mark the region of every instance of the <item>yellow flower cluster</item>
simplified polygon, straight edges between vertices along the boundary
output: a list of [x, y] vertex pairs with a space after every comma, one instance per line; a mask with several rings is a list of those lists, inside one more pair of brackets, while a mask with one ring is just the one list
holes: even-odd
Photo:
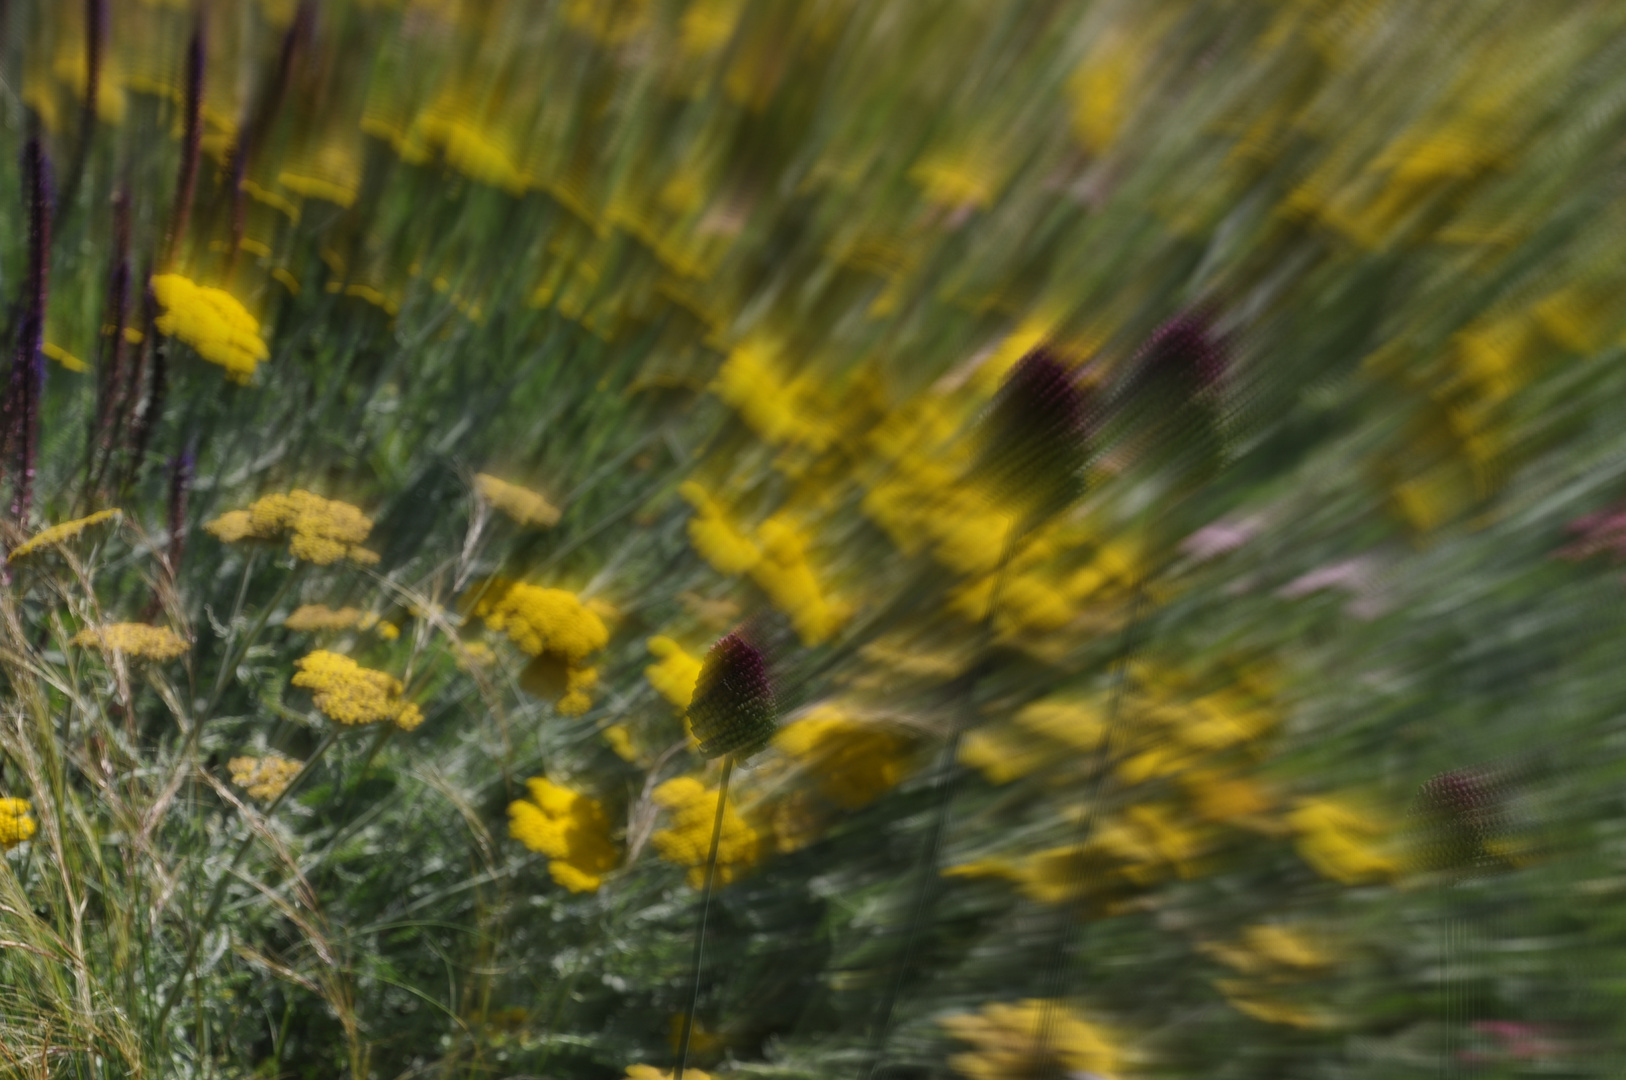
[[556, 708], [569, 716], [584, 712], [590, 705], [589, 691], [596, 684], [597, 671], [583, 663], [589, 655], [606, 647], [609, 635], [605, 623], [593, 606], [583, 603], [575, 593], [494, 578], [479, 589], [472, 613], [482, 619], [490, 630], [506, 633], [515, 646], [537, 659], [529, 667], [528, 683], [538, 688], [551, 688], [562, 695]]
[[807, 558], [807, 538], [786, 514], [777, 515], [762, 523], [754, 540], [731, 523], [721, 505], [698, 484], [690, 480], [678, 490], [697, 512], [687, 528], [695, 550], [719, 572], [731, 575], [748, 573], [777, 609], [788, 615], [805, 645], [818, 645], [832, 636], [852, 613], [848, 605], [827, 598]]
[[719, 370], [712, 388], [718, 397], [733, 407], [749, 427], [769, 444], [802, 446], [817, 454], [825, 450], [837, 437], [838, 429], [826, 419], [831, 410], [820, 407], [811, 383], [804, 377], [792, 380], [785, 379], [778, 369], [776, 345], [754, 338], [733, 349]]
[[230, 543], [248, 539], [270, 540], [291, 531], [289, 550], [295, 557], [320, 565], [329, 565], [343, 558], [365, 565], [378, 562], [377, 554], [360, 546], [370, 533], [373, 523], [356, 506], [297, 489], [288, 493], [263, 496], [244, 510], [231, 511], [208, 523], [204, 528], [222, 541]]
[[1124, 1056], [1107, 1031], [1063, 1003], [1030, 999], [1012, 1003], [992, 1003], [978, 1013], [952, 1016], [941, 1021], [944, 1028], [956, 1039], [971, 1044], [973, 1050], [951, 1056], [948, 1062], [955, 1071], [974, 1080], [1014, 1080], [1053, 1073], [1071, 1076], [1091, 1076], [1107, 1080], [1117, 1077]]
[[249, 382], [258, 364], [268, 358], [268, 349], [260, 334], [259, 323], [236, 298], [224, 290], [200, 285], [179, 274], [159, 274], [151, 278], [153, 293], [164, 310], [154, 324], [161, 333], [178, 339], [193, 347], [202, 358], [224, 368], [228, 379], [241, 384]]
[[[626, 1067], [626, 1080], [671, 1080], [674, 1074], [672, 1070], [660, 1070], [653, 1066], [645, 1064], [637, 1064]], [[684, 1076], [696, 1080], [712, 1080], [711, 1075], [701, 1070], [685, 1067]]]
[[909, 742], [898, 734], [858, 722], [833, 705], [823, 705], [779, 730], [775, 740], [782, 749], [816, 774], [822, 794], [845, 809], [859, 809], [903, 780], [908, 763]]
[[[1332, 957], [1302, 934], [1275, 923], [1248, 927], [1241, 942], [1230, 944], [1210, 943], [1202, 950], [1246, 977], [1218, 979], [1214, 983], [1236, 1009], [1261, 1021], [1303, 1028], [1325, 1027], [1329, 1020], [1324, 1012], [1305, 1006], [1306, 981], [1331, 965]], [[1285, 993], [1292, 1001], [1282, 1000]]]
[[[718, 801], [718, 789], [709, 789], [696, 777], [678, 777], [662, 784], [653, 791], [654, 802], [671, 812], [671, 827], [654, 833], [651, 841], [664, 859], [689, 868], [688, 881], [695, 889], [703, 886]], [[731, 799], [725, 809], [717, 856], [716, 882], [724, 886], [741, 876], [761, 858], [762, 842], [758, 832], [739, 814]]]
[[324, 605], [303, 605], [291, 612], [282, 625], [287, 629], [300, 632], [331, 632], [348, 629], [373, 630], [386, 640], [396, 640], [399, 636], [399, 627], [392, 623], [381, 619], [376, 613], [364, 612], [352, 607], [332, 609]]
[[26, 799], [12, 798], [0, 798], [0, 846], [8, 850], [33, 837], [37, 830], [37, 823], [33, 817], [31, 804]]
[[1288, 821], [1298, 836], [1297, 846], [1300, 853], [1315, 870], [1324, 876], [1347, 885], [1384, 881], [1393, 877], [1400, 871], [1400, 864], [1386, 848], [1385, 838], [1392, 834], [1392, 828], [1376, 816], [1358, 809], [1347, 800], [1311, 798], [1302, 800], [1288, 815]]
[[559, 521], [560, 511], [540, 494], [502, 480], [488, 474], [481, 473], [476, 476], [476, 486], [480, 497], [507, 516], [523, 526], [541, 528], [550, 528]]
[[619, 863], [619, 855], [610, 839], [608, 820], [600, 803], [596, 799], [541, 778], [527, 780], [529, 798], [509, 804], [510, 835], [530, 850], [550, 857], [549, 870], [555, 882], [573, 892], [597, 891], [603, 877]]
[[591, 692], [597, 684], [598, 672], [596, 668], [571, 666], [559, 654], [543, 653], [532, 660], [520, 674], [519, 681], [521, 687], [536, 696], [555, 699], [555, 710], [563, 716], [576, 716], [585, 713], [592, 705]]
[[392, 720], [402, 730], [411, 731], [422, 722], [423, 717], [417, 705], [400, 699], [403, 687], [400, 681], [383, 672], [362, 667], [346, 656], [318, 649], [295, 662], [299, 672], [293, 676], [292, 684], [312, 690], [315, 704], [324, 715], [342, 724], [354, 725]]
[[1107, 726], [1096, 703], [1066, 698], [1046, 698], [1023, 707], [1007, 722], [992, 722], [965, 733], [959, 753], [959, 761], [980, 771], [992, 784], [1003, 784], [1061, 762], [1074, 760], [1098, 747]]
[[244, 789], [253, 798], [267, 803], [279, 797], [302, 768], [302, 763], [274, 754], [264, 757], [241, 756], [231, 759], [227, 764], [233, 782]]
[[57, 545], [77, 536], [89, 526], [120, 516], [123, 512], [118, 509], [109, 509], [96, 512], [82, 518], [72, 520], [48, 527], [10, 552], [7, 558], [8, 563], [27, 556], [45, 548]]
[[133, 656], [162, 660], [174, 659], [186, 653], [190, 645], [168, 628], [138, 623], [117, 623], [83, 629], [70, 640], [70, 645], [95, 648], [105, 652], [120, 652]]
[[645, 642], [649, 652], [656, 657], [658, 662], [645, 668], [646, 677], [654, 688], [674, 706], [680, 710], [686, 710], [690, 704], [702, 666], [701, 660], [687, 652], [672, 638], [658, 635]]

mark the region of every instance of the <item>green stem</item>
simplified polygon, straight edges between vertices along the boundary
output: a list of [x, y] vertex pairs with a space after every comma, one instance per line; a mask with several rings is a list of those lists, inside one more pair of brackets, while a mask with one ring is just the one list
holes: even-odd
[[719, 790], [718, 801], [703, 887], [700, 916], [695, 941], [692, 964], [691, 994], [688, 1008], [684, 1015], [680, 1038], [679, 1057], [673, 1080], [682, 1080], [687, 1063], [694, 1017], [700, 990], [704, 944], [721, 834], [726, 806], [726, 797], [735, 759], [731, 755], [726, 758]]
[[219, 671], [213, 690], [203, 709], [197, 714], [187, 739], [188, 748], [195, 743], [202, 726], [212, 714], [225, 690], [231, 674], [241, 662], [273, 612], [303, 575], [309, 564], [301, 561], [285, 579], [275, 595], [262, 607], [253, 624], [236, 645]]

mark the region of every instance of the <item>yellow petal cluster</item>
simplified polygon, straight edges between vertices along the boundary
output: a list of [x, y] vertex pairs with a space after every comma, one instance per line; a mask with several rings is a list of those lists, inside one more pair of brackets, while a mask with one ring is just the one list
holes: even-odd
[[0, 846], [8, 850], [33, 837], [37, 830], [37, 823], [33, 817], [31, 804], [26, 799], [12, 798], [0, 798]]
[[556, 524], [561, 512], [540, 494], [483, 473], [476, 476], [476, 486], [480, 497], [507, 516], [523, 526], [541, 528], [548, 528]]
[[680, 486], [679, 493], [697, 512], [688, 525], [689, 538], [696, 551], [719, 573], [732, 576], [750, 571], [762, 558], [761, 550], [753, 540], [729, 521], [724, 510], [699, 483], [689, 481]]
[[[718, 801], [718, 789], [707, 787], [696, 777], [678, 777], [662, 784], [653, 791], [653, 800], [671, 813], [671, 827], [654, 833], [651, 841], [664, 859], [689, 868], [688, 881], [695, 889], [703, 886]], [[731, 799], [725, 809], [719, 842], [715, 882], [724, 886], [738, 878], [761, 858], [762, 842], [758, 832], [738, 813]]]
[[1008, 723], [997, 722], [986, 724], [965, 734], [958, 757], [963, 764], [979, 770], [991, 783], [1003, 784], [1063, 761], [1074, 760], [1097, 749], [1106, 728], [1100, 705], [1096, 702], [1069, 698], [1047, 698], [1029, 704], [1018, 711]]
[[578, 715], [591, 706], [590, 691], [597, 681], [597, 671], [583, 662], [608, 643], [608, 630], [599, 612], [570, 592], [494, 578], [479, 589], [472, 611], [491, 630], [505, 633], [517, 648], [536, 658], [527, 669], [526, 683], [535, 691], [561, 694], [556, 709], [567, 715]]
[[528, 799], [515, 801], [509, 804], [510, 835], [530, 850], [548, 856], [550, 874], [557, 883], [573, 892], [596, 891], [601, 885], [602, 875], [615, 868], [620, 857], [610, 839], [608, 820], [600, 803], [593, 798], [542, 778], [527, 780]]
[[645, 674], [652, 686], [676, 708], [686, 710], [690, 704], [702, 666], [701, 660], [687, 652], [672, 638], [659, 635], [648, 639], [645, 645], [658, 662], [645, 668]]
[[8, 563], [32, 554], [47, 547], [54, 546], [77, 536], [89, 526], [120, 516], [123, 512], [118, 509], [109, 509], [96, 512], [82, 518], [72, 520], [48, 527], [10, 552], [7, 558]]
[[423, 718], [417, 706], [401, 699], [403, 687], [400, 681], [386, 673], [362, 667], [347, 656], [318, 649], [295, 662], [300, 671], [292, 677], [293, 684], [311, 690], [317, 708], [331, 719], [346, 725], [391, 721], [404, 730], [410, 731], [419, 725]]
[[286, 618], [283, 625], [287, 629], [299, 632], [331, 632], [348, 629], [373, 630], [386, 640], [396, 640], [399, 636], [399, 627], [392, 623], [381, 619], [376, 613], [365, 612], [353, 607], [333, 609], [323, 605], [301, 605]]
[[826, 418], [831, 410], [820, 407], [810, 382], [804, 378], [787, 380], [779, 370], [777, 359], [778, 348], [770, 342], [753, 338], [733, 349], [719, 370], [712, 388], [716, 395], [735, 409], [748, 426], [769, 444], [803, 446], [815, 453], [824, 451], [838, 437], [839, 429]]
[[290, 532], [289, 550], [295, 557], [320, 565], [329, 565], [343, 558], [366, 565], [378, 562], [378, 555], [360, 545], [369, 535], [373, 522], [356, 507], [342, 501], [326, 499], [307, 491], [297, 489], [289, 493], [264, 496], [244, 510], [231, 511], [205, 525], [206, 530], [227, 543], [250, 539], [272, 540]]
[[151, 278], [153, 293], [164, 310], [154, 323], [159, 332], [187, 343], [204, 359], [224, 368], [229, 379], [242, 384], [249, 382], [258, 364], [268, 358], [268, 349], [260, 334], [259, 323], [236, 298], [224, 290], [201, 285], [179, 274], [159, 274]]
[[954, 1039], [971, 1044], [972, 1049], [949, 1057], [952, 1069], [972, 1080], [1012, 1080], [1043, 1075], [1090, 1076], [1111, 1080], [1119, 1075], [1123, 1054], [1105, 1029], [1089, 1021], [1066, 1003], [1029, 999], [1018, 1002], [988, 1004], [979, 1013], [950, 1016], [941, 1023]]
[[697, 511], [687, 527], [694, 549], [721, 574], [749, 574], [777, 609], [788, 615], [804, 643], [811, 646], [827, 640], [851, 614], [850, 607], [826, 596], [808, 559], [806, 535], [788, 515], [776, 515], [761, 524], [754, 539], [730, 522], [724, 508], [698, 483], [691, 481], [680, 486], [679, 493]]
[[780, 748], [811, 770], [818, 779], [820, 789], [826, 797], [845, 809], [861, 808], [902, 781], [908, 765], [909, 742], [900, 735], [855, 720], [834, 705], [825, 704], [782, 728], [775, 737]]
[[174, 659], [186, 653], [190, 645], [168, 628], [138, 623], [116, 623], [83, 629], [70, 640], [70, 645], [95, 648], [105, 652], [120, 652], [133, 656], [162, 660]]
[[262, 757], [242, 756], [231, 759], [227, 764], [233, 783], [245, 789], [250, 797], [263, 802], [269, 802], [279, 797], [302, 768], [302, 763], [275, 754]]
[[1298, 835], [1297, 846], [1300, 853], [1315, 870], [1324, 876], [1347, 885], [1378, 882], [1393, 878], [1401, 868], [1398, 862], [1387, 850], [1384, 841], [1391, 831], [1387, 824], [1343, 800], [1310, 797], [1301, 801], [1288, 816], [1289, 823]]
[[[672, 1070], [660, 1070], [653, 1066], [645, 1064], [635, 1064], [627, 1067], [626, 1074], [627, 1080], [671, 1080], [674, 1074]], [[692, 1077], [696, 1080], [712, 1080], [711, 1075], [703, 1071], [691, 1068], [685, 1068], [684, 1074], [686, 1078]]]

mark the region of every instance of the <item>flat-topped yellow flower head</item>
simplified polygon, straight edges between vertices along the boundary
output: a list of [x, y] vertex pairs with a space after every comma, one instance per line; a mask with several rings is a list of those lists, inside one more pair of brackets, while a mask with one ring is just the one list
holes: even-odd
[[244, 788], [250, 797], [263, 802], [268, 802], [279, 797], [302, 768], [301, 763], [273, 754], [263, 757], [242, 756], [229, 760], [228, 767], [233, 783]]
[[161, 660], [174, 659], [188, 652], [189, 644], [168, 628], [139, 623], [116, 623], [83, 629], [71, 639], [70, 644], [81, 647], [90, 647], [106, 652], [119, 652], [138, 657]]
[[268, 358], [268, 349], [260, 334], [259, 323], [236, 298], [224, 290], [201, 285], [179, 274], [159, 274], [151, 278], [152, 292], [164, 310], [154, 323], [158, 330], [191, 346], [204, 359], [224, 368], [228, 379], [241, 384], [249, 382], [258, 364]]
[[8, 850], [33, 837], [37, 830], [37, 823], [33, 817], [31, 804], [27, 800], [16, 798], [0, 798], [0, 847]]
[[16, 548], [6, 557], [9, 563], [74, 538], [90, 526], [122, 515], [122, 511], [115, 508], [95, 512], [85, 517], [72, 520], [48, 527]]
[[597, 891], [603, 876], [618, 864], [619, 855], [610, 839], [609, 821], [599, 800], [541, 778], [532, 778], [526, 782], [530, 798], [509, 804], [510, 835], [530, 850], [549, 856], [549, 872], [557, 883], [573, 892]]
[[348, 726], [388, 721], [409, 732], [424, 719], [417, 706], [402, 699], [403, 686], [400, 681], [384, 672], [362, 667], [348, 657], [324, 650], [317, 650], [295, 662], [300, 671], [292, 677], [292, 684], [312, 690], [314, 702], [319, 710], [331, 719]]
[[476, 476], [476, 487], [480, 497], [523, 527], [551, 528], [559, 519], [561, 512], [539, 493], [483, 473]]
[[327, 499], [304, 490], [297, 489], [288, 493], [263, 496], [244, 510], [231, 511], [205, 525], [206, 530], [228, 544], [248, 539], [274, 540], [289, 532], [289, 551], [297, 558], [320, 565], [329, 565], [343, 558], [366, 566], [378, 562], [378, 555], [362, 546], [374, 523], [355, 506], [341, 501]]

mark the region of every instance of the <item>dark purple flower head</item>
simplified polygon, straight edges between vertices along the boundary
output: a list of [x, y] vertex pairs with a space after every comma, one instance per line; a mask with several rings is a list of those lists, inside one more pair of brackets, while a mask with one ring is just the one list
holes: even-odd
[[1505, 786], [1494, 774], [1478, 769], [1460, 769], [1438, 775], [1423, 785], [1419, 793], [1418, 808], [1425, 832], [1421, 854], [1426, 868], [1437, 870], [1458, 870], [1485, 863], [1490, 857], [1485, 845], [1505, 833]]
[[763, 652], [736, 632], [719, 639], [705, 658], [687, 714], [701, 754], [708, 759], [731, 755], [744, 759], [765, 748], [776, 732], [777, 708], [766, 659]]
[[1076, 496], [1082, 483], [1082, 472], [1087, 456], [1092, 407], [1087, 391], [1078, 383], [1072, 370], [1047, 348], [1042, 345], [1028, 353], [1012, 368], [983, 423], [982, 476], [1005, 495], [1050, 510]]
[[1170, 320], [1157, 329], [1143, 346], [1135, 360], [1133, 377], [1137, 382], [1180, 386], [1189, 393], [1216, 387], [1226, 376], [1228, 359], [1224, 343], [1214, 331], [1208, 317], [1200, 313], [1187, 313]]

